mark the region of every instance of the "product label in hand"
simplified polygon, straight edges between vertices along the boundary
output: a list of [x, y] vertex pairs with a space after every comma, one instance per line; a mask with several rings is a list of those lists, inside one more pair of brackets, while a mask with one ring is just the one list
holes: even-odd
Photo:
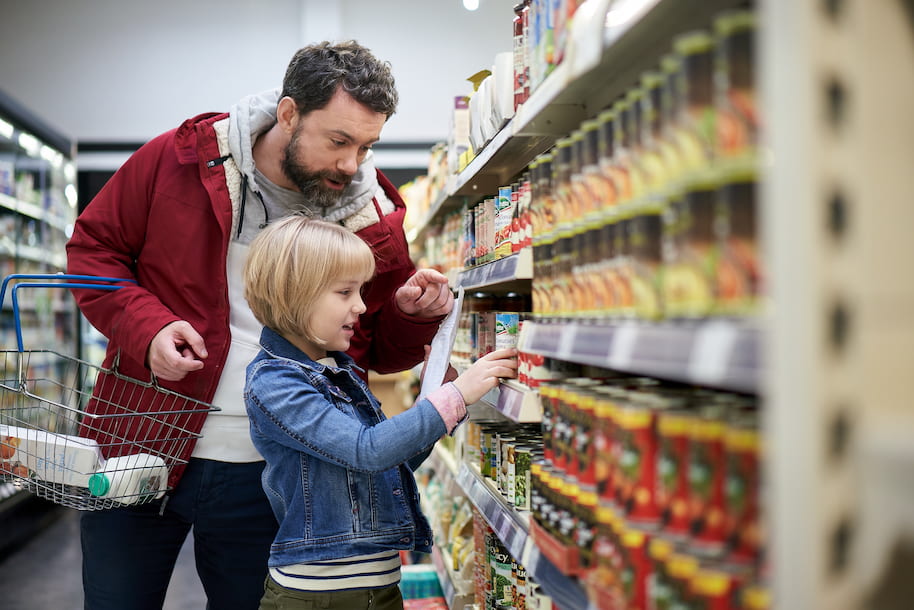
[[457, 327], [464, 296], [464, 288], [459, 287], [452, 311], [442, 322], [437, 333], [431, 343], [431, 350], [425, 368], [419, 398], [423, 398], [429, 393], [442, 385], [450, 362], [450, 358], [456, 334]]

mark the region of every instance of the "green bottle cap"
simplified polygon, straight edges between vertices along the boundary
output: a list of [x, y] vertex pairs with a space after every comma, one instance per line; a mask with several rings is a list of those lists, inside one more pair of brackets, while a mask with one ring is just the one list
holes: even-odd
[[105, 496], [109, 491], [111, 484], [109, 478], [103, 473], [95, 473], [89, 477], [88, 488], [91, 495], [98, 497]]

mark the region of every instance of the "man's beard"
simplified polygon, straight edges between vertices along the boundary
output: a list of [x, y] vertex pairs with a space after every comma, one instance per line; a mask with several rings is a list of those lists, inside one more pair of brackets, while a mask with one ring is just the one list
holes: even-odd
[[326, 187], [323, 183], [324, 177], [347, 186], [352, 180], [352, 176], [324, 170], [317, 172], [309, 171], [305, 165], [299, 160], [297, 154], [300, 131], [296, 130], [285, 150], [281, 164], [282, 170], [288, 179], [294, 183], [304, 196], [308, 206], [327, 208], [334, 206], [339, 202], [344, 190], [339, 190]]

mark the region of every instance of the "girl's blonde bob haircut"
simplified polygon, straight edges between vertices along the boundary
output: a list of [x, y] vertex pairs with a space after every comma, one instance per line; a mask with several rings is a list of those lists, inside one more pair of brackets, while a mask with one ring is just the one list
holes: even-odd
[[313, 335], [309, 322], [316, 301], [336, 280], [347, 279], [370, 280], [375, 271], [375, 259], [369, 246], [360, 238], [342, 226], [300, 215], [292, 215], [271, 223], [251, 242], [244, 270], [244, 295], [253, 313], [259, 322], [286, 337], [301, 337], [320, 346], [325, 342]]

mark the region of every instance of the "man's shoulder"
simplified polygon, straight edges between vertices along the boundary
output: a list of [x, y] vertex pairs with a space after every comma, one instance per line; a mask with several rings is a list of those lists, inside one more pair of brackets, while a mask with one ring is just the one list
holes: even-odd
[[180, 126], [160, 136], [169, 141], [173, 141], [173, 145], [179, 156], [186, 162], [196, 162], [196, 152], [201, 145], [214, 145], [216, 140], [214, 126], [218, 122], [228, 118], [228, 113], [205, 112], [185, 120]]

